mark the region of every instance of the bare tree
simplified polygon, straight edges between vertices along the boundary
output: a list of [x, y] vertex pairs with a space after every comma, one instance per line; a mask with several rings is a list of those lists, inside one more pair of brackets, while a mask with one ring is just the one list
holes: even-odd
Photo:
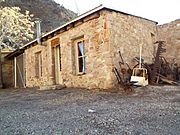
[[[2, 87], [2, 71], [1, 53], [1, 49], [7, 47], [10, 49], [15, 49], [21, 46], [26, 42], [33, 38], [33, 32], [32, 28], [34, 25], [34, 24], [31, 19], [32, 15], [30, 15], [29, 11], [26, 11], [25, 14], [21, 13], [20, 10], [21, 12], [20, 8], [16, 7], [3, 7], [5, 8], [0, 7], [0, 87]], [[2, 0], [0, 0], [1, 3]]]
[[33, 38], [33, 32], [32, 28], [34, 25], [34, 24], [31, 20], [32, 15], [29, 14], [29, 11], [26, 11], [25, 14], [23, 14], [20, 12], [20, 8], [16, 7], [3, 7], [5, 8], [0, 8], [0, 41], [1, 45], [5, 45], [6, 46], [11, 45], [15, 47], [16, 45], [21, 46], [23, 43], [28, 41]]

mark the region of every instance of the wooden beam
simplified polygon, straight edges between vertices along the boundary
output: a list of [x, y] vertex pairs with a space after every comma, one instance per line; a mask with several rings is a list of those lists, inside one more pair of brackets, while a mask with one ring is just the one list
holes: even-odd
[[99, 13], [95, 13], [91, 15], [90, 15], [83, 19], [84, 22], [90, 21], [91, 20], [96, 19], [100, 17], [100, 13], [98, 12]]
[[59, 38], [54, 38], [56, 39], [52, 39], [51, 42], [51, 46], [54, 47], [60, 44], [60, 42]]
[[61, 33], [62, 33], [66, 31], [66, 28], [63, 28], [58, 31]]
[[78, 21], [74, 23], [74, 27], [78, 26], [82, 24], [83, 24], [84, 20], [83, 22], [83, 19], [82, 19], [78, 20]]
[[49, 39], [51, 39], [53, 36], [51, 34], [46, 37]]
[[66, 29], [68, 30], [74, 27], [74, 25], [73, 24], [69, 24]]
[[17, 88], [17, 73], [16, 75], [17, 69], [16, 67], [17, 63], [16, 65], [17, 61], [15, 56], [14, 59], [14, 87]]

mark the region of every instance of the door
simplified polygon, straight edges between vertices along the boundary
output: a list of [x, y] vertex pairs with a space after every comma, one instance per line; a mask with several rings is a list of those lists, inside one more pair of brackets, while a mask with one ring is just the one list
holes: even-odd
[[52, 71], [53, 75], [53, 79], [54, 77], [53, 82], [55, 84], [62, 84], [61, 69], [61, 49], [60, 45], [56, 45], [58, 46], [55, 46], [51, 49], [53, 50], [52, 53], [52, 58], [53, 72]]
[[24, 68], [23, 57], [24, 59], [23, 54], [22, 54], [16, 57], [16, 66], [15, 64], [16, 68], [16, 85], [18, 88], [22, 88], [25, 87], [25, 75]]

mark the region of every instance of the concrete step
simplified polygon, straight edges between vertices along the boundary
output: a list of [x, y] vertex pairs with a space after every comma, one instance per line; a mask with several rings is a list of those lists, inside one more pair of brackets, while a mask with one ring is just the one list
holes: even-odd
[[60, 90], [65, 88], [67, 86], [63, 85], [46, 85], [44, 86], [40, 86], [39, 90]]

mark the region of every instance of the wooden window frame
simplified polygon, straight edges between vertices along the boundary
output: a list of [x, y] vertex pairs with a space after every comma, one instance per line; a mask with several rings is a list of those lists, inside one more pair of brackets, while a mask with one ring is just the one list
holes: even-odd
[[61, 52], [61, 48], [60, 44], [56, 46], [56, 51], [58, 47], [58, 52], [59, 50], [58, 54], [59, 52], [59, 59], [58, 57], [59, 65], [59, 70], [62, 71], [62, 58], [61, 54], [62, 56]]
[[35, 54], [35, 77], [39, 78], [42, 77], [42, 55], [41, 51], [37, 52]]
[[[76, 74], [78, 75], [82, 75], [86, 73], [86, 56], [85, 43], [83, 38], [79, 39], [76, 39], [74, 43], [75, 45], [75, 62]], [[79, 47], [79, 44], [82, 43], [83, 47], [82, 46], [83, 49], [81, 53], [83, 55], [79, 55], [79, 51], [81, 51]], [[81, 58], [82, 60], [82, 65], [83, 63], [82, 68], [81, 70], [83, 71], [80, 71], [80, 66], [79, 62]]]

